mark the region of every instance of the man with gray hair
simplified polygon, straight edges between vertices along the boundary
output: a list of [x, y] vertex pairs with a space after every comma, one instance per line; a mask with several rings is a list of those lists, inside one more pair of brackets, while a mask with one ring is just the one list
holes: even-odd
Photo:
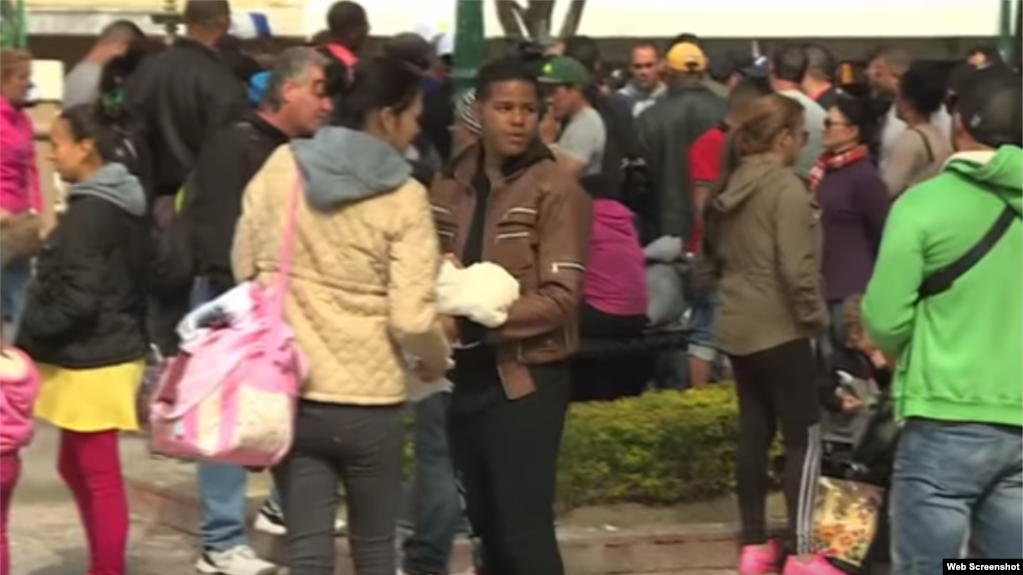
[[[326, 120], [333, 107], [326, 93], [324, 70], [327, 58], [309, 47], [285, 49], [273, 66], [258, 108], [247, 113], [241, 120], [217, 133], [205, 144], [185, 185], [185, 197], [181, 215], [188, 229], [190, 248], [196, 265], [192, 304], [194, 308], [233, 288], [234, 282], [230, 257], [235, 226], [241, 211], [242, 196], [250, 179], [277, 148], [295, 138], [311, 136]], [[203, 542], [203, 552], [196, 565], [198, 572], [211, 575], [268, 575], [277, 571], [275, 566], [257, 557], [249, 544], [245, 523], [247, 470], [235, 465], [200, 463], [198, 467], [198, 482], [202, 513], [200, 532]], [[284, 534], [285, 528], [276, 491], [261, 510], [257, 520], [257, 529], [275, 534]]]

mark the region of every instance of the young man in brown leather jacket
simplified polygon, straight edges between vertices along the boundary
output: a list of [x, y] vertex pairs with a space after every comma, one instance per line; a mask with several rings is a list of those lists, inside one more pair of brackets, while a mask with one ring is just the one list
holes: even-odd
[[540, 95], [534, 71], [517, 59], [495, 61], [479, 71], [475, 107], [483, 129], [480, 141], [461, 152], [431, 190], [431, 203], [442, 249], [467, 266], [480, 261], [497, 262], [520, 281], [521, 297], [511, 308], [506, 324], [491, 330], [460, 317], [453, 320], [457, 329], [453, 397], [449, 423], [453, 459], [464, 489], [468, 518], [481, 543], [484, 575], [562, 575], [564, 571], [555, 535], [553, 510], [558, 452], [572, 385], [567, 358], [578, 349], [577, 315], [581, 304], [592, 212], [588, 196], [556, 163], [553, 155], [538, 139]]

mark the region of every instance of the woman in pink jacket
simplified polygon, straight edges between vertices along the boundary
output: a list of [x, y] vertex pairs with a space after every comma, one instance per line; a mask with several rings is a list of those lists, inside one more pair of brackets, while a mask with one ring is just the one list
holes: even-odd
[[[23, 109], [31, 86], [31, 54], [20, 50], [5, 49], [0, 52], [0, 225], [4, 225], [11, 216], [31, 210], [40, 211], [42, 204], [35, 158], [34, 130], [31, 119]], [[18, 262], [7, 265], [0, 270], [0, 308], [5, 328], [16, 326], [24, 304], [25, 287], [29, 279], [31, 267], [29, 262]], [[9, 337], [13, 340], [15, 334], [9, 333]]]
[[30, 358], [22, 352], [4, 345], [0, 350], [0, 574], [5, 575], [11, 572], [8, 539], [8, 519], [11, 502], [21, 469], [20, 450], [30, 442], [33, 431], [33, 407], [39, 387], [39, 375]]

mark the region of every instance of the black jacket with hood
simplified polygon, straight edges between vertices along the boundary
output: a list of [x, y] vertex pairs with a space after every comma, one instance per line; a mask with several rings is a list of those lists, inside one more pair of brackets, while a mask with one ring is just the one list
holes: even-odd
[[146, 197], [140, 182], [121, 164], [111, 162], [89, 179], [72, 185], [69, 190], [67, 211], [47, 241], [37, 261], [36, 276], [29, 289], [28, 300], [17, 343], [36, 361], [67, 368], [79, 369], [105, 367], [143, 358], [148, 348], [144, 325], [148, 248], [148, 226]]

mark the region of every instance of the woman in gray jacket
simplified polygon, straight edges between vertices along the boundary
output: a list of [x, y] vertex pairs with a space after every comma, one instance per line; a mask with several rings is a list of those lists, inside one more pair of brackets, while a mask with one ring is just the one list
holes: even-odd
[[769, 94], [748, 105], [736, 127], [732, 128], [721, 177], [712, 190], [705, 215], [706, 236], [698, 272], [703, 280], [716, 286], [720, 303], [717, 325], [718, 346], [729, 355], [735, 374], [740, 414], [740, 435], [738, 447], [737, 485], [742, 524], [743, 549], [740, 574], [778, 573], [783, 554], [775, 541], [768, 541], [765, 514], [769, 449], [780, 420], [785, 453], [783, 481], [791, 539], [784, 575], [830, 574], [835, 569], [812, 550], [812, 514], [819, 469], [819, 407], [812, 342], [829, 324], [819, 276], [821, 243], [816, 204], [809, 189], [793, 170], [807, 139], [803, 109], [797, 101], [778, 94]]

